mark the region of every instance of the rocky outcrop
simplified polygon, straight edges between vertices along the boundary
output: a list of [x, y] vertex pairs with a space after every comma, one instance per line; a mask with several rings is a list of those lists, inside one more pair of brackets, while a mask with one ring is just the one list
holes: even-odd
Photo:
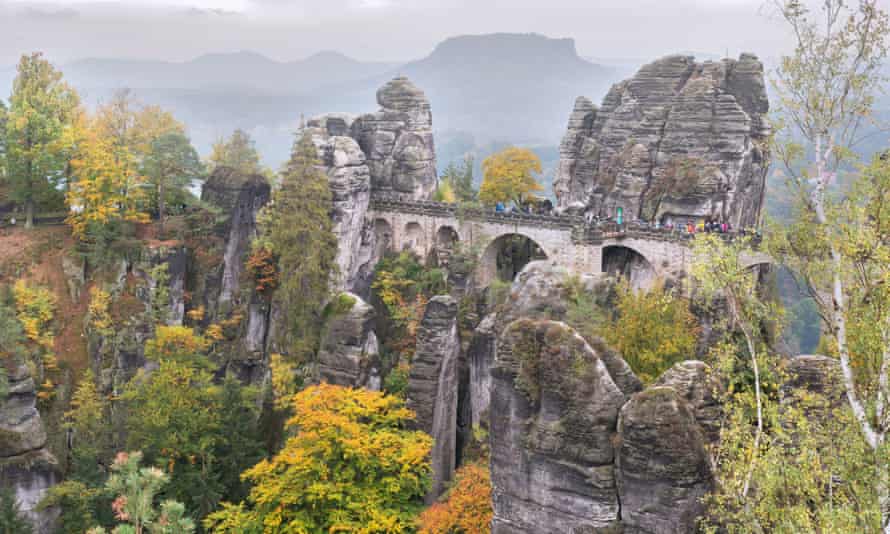
[[666, 220], [682, 221], [709, 217], [731, 223], [736, 228], [754, 225], [759, 221], [769, 160], [767, 144], [768, 128], [765, 116], [768, 110], [762, 65], [755, 55], [742, 54], [738, 60], [697, 63], [692, 56], [669, 56], [644, 66], [631, 78], [613, 86], [598, 109], [587, 99], [579, 97], [571, 114], [567, 131], [560, 146], [560, 160], [554, 184], [559, 209], [591, 212], [603, 216], [614, 216], [617, 207], [624, 208], [625, 219]]
[[0, 398], [0, 487], [11, 488], [22, 510], [31, 521], [39, 534], [52, 532], [57, 510], [36, 511], [36, 506], [48, 489], [60, 481], [61, 477], [56, 459], [46, 448], [47, 436], [39, 413], [36, 408], [36, 391], [34, 382], [26, 365], [13, 365], [8, 371], [9, 392], [5, 398]]
[[713, 478], [705, 445], [705, 437], [696, 421], [695, 410], [673, 387], [657, 386], [636, 394], [621, 410], [618, 426], [618, 438], [616, 472], [621, 505], [621, 520], [625, 534], [695, 533], [697, 519], [703, 512], [702, 497], [713, 487]]
[[333, 231], [337, 238], [338, 252], [336, 259], [338, 270], [337, 289], [347, 291], [362, 289], [369, 283], [371, 271], [378, 258], [374, 258], [374, 233], [366, 217], [371, 195], [371, 179], [366, 157], [356, 141], [348, 136], [354, 119], [347, 114], [330, 114], [312, 119], [307, 123], [307, 130], [316, 145], [323, 169], [328, 177], [333, 201], [332, 211]]
[[381, 384], [378, 340], [373, 330], [375, 312], [373, 308], [359, 297], [348, 293], [341, 293], [328, 306], [330, 313], [325, 325], [324, 334], [318, 353], [318, 379], [323, 382], [350, 387], [363, 387], [374, 390], [380, 390]]
[[270, 199], [271, 189], [267, 180], [261, 175], [244, 175], [229, 167], [218, 167], [203, 185], [202, 200], [219, 208], [224, 217], [221, 223], [217, 225], [215, 232], [224, 244], [223, 260], [217, 269], [210, 270], [209, 275], [218, 277], [218, 281], [214, 280], [209, 285], [206, 294], [208, 311], [215, 314], [225, 312], [231, 309], [233, 300], [237, 302], [239, 295], [240, 278], [246, 255], [257, 230], [256, 217], [259, 211]]
[[572, 329], [563, 323], [549, 320], [518, 319], [508, 326], [500, 337], [492, 375], [490, 419], [493, 518], [492, 529], [493, 534], [540, 534], [590, 531], [615, 524], [619, 516], [619, 505], [614, 474], [614, 448], [612, 442], [619, 411], [626, 397], [612, 379], [599, 355]]
[[351, 134], [358, 142], [367, 158], [373, 190], [381, 192], [390, 192], [405, 198], [417, 200], [428, 200], [437, 187], [435, 152], [432, 131], [432, 117], [430, 105], [424, 93], [404, 77], [396, 77], [377, 91], [377, 101], [380, 107], [379, 111], [360, 116], [352, 125]]
[[458, 398], [458, 364], [460, 345], [457, 324], [457, 303], [451, 296], [437, 296], [428, 301], [417, 335], [416, 350], [411, 364], [407, 392], [407, 406], [416, 413], [415, 424], [416, 428], [430, 434], [434, 440], [432, 454], [433, 482], [426, 501], [431, 502], [445, 490], [454, 473], [456, 458], [457, 408]]
[[494, 362], [497, 338], [496, 333], [496, 314], [490, 314], [482, 320], [474, 331], [467, 350], [467, 358], [469, 370], [469, 393], [470, 419], [472, 427], [488, 426], [488, 414], [491, 391], [491, 366]]
[[209, 177], [202, 190], [202, 200], [219, 208], [223, 216], [214, 226], [213, 234], [205, 245], [196, 249], [192, 261], [197, 278], [192, 301], [193, 306], [201, 305], [205, 307], [205, 323], [227, 321], [237, 318], [241, 329], [233, 341], [222, 344], [220, 351], [232, 371], [246, 382], [258, 383], [265, 374], [264, 362], [271, 326], [269, 301], [257, 295], [253, 287], [243, 284], [243, 270], [251, 243], [257, 234], [257, 214], [271, 199], [271, 188], [266, 178], [258, 174], [246, 175], [227, 167], [218, 167]]
[[704, 362], [693, 360], [687, 360], [676, 364], [661, 375], [652, 387], [671, 387], [679, 396], [690, 404], [697, 422], [701, 428], [707, 444], [715, 444], [719, 439], [721, 419], [723, 413], [722, 406], [717, 396], [721, 386], [719, 382]]

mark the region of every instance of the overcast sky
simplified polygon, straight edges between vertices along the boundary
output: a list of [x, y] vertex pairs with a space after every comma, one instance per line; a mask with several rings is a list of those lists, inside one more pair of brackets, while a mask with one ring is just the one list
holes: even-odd
[[537, 32], [553, 37], [573, 37], [581, 55], [589, 57], [650, 58], [678, 51], [695, 51], [736, 56], [740, 51], [752, 51], [764, 57], [774, 55], [787, 44], [780, 24], [764, 5], [771, 0], [159, 0], [94, 1], [60, 0], [39, 3], [26, 0], [0, 0], [0, 65], [13, 65], [22, 52], [42, 49], [53, 61], [61, 63], [84, 57], [116, 57], [185, 60], [207, 52], [256, 51], [279, 60], [299, 59], [320, 50], [335, 50], [363, 60], [402, 61], [426, 56], [440, 40], [453, 35], [499, 32]]

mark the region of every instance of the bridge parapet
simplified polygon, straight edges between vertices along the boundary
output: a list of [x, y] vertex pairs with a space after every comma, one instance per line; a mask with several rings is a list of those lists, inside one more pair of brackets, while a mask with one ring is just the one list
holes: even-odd
[[525, 213], [516, 211], [510, 212], [497, 212], [489, 209], [476, 207], [463, 207], [457, 204], [431, 201], [424, 201], [404, 200], [394, 197], [376, 194], [371, 197], [370, 208], [374, 210], [401, 213], [411, 213], [435, 217], [447, 217], [502, 224], [516, 224], [546, 228], [561, 228], [570, 229], [576, 227], [583, 227], [585, 223], [584, 218], [577, 216], [565, 216]]

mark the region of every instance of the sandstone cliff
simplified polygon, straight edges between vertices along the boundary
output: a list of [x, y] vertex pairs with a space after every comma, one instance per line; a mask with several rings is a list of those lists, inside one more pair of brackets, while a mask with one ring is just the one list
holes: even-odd
[[407, 406], [416, 413], [415, 427], [433, 436], [434, 442], [432, 453], [433, 482], [427, 498], [429, 504], [444, 491], [455, 470], [456, 454], [458, 396], [458, 360], [461, 347], [457, 327], [458, 304], [451, 296], [436, 296], [429, 301], [417, 333], [417, 344], [410, 371], [407, 392]]
[[35, 531], [39, 534], [52, 532], [57, 511], [52, 509], [40, 511], [35, 509], [47, 490], [61, 480], [57, 460], [46, 448], [47, 437], [40, 414], [36, 408], [36, 387], [26, 365], [14, 365], [8, 370], [9, 392], [5, 398], [0, 398], [0, 486], [11, 488], [22, 510], [35, 526]]
[[769, 133], [765, 116], [768, 106], [761, 62], [752, 54], [742, 54], [738, 60], [698, 63], [690, 56], [668, 56], [642, 67], [635, 76], [613, 86], [598, 109], [584, 97], [577, 99], [560, 147], [560, 160], [553, 188], [561, 210], [587, 211], [599, 216], [614, 216], [617, 208], [622, 206], [627, 220], [637, 219], [683, 222], [690, 218], [712, 218], [731, 223], [735, 228], [753, 225], [759, 222], [769, 158], [767, 139]]

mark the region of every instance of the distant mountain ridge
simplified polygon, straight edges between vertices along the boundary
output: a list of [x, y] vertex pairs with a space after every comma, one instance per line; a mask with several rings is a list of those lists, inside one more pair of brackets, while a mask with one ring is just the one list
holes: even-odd
[[[364, 63], [337, 52], [323, 51], [301, 60], [280, 62], [255, 52], [240, 51], [232, 53], [211, 53], [183, 62], [90, 58], [69, 63], [61, 67], [69, 81], [76, 86], [104, 89], [123, 86], [139, 89], [250, 89], [285, 94], [303, 94], [312, 91], [320, 85], [348, 82], [373, 76], [392, 69], [396, 63]], [[324, 83], [318, 83], [323, 77]]]
[[[214, 140], [240, 127], [252, 133], [267, 164], [275, 166], [286, 160], [300, 115], [308, 116], [337, 111], [356, 113], [376, 111], [375, 91], [395, 75], [406, 75], [426, 93], [431, 103], [440, 166], [468, 152], [485, 153], [480, 148], [514, 143], [541, 146], [555, 153], [575, 98], [583, 94], [598, 102], [620, 75], [615, 69], [593, 63], [579, 56], [572, 38], [553, 39], [539, 34], [498, 34], [456, 36], [442, 41], [426, 57], [402, 64], [357, 61], [338, 52], [324, 51], [297, 61], [278, 61], [254, 52], [211, 53], [183, 62], [91, 58], [60, 65], [67, 81], [79, 90], [87, 103], [93, 104], [108, 97], [116, 88], [130, 87], [139, 99], [168, 108], [186, 123], [197, 148], [205, 154]], [[0, 69], [0, 98], [7, 97], [15, 69]]]

